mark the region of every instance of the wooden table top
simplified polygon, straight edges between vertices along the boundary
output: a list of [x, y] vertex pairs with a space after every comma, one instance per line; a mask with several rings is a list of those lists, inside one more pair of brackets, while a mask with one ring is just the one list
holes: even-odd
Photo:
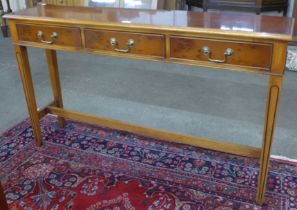
[[122, 9], [116, 8], [81, 7], [76, 7], [62, 6], [41, 4], [36, 7], [6, 15], [4, 18], [22, 20], [28, 20], [66, 23], [71, 24], [96, 25], [109, 25], [144, 28], [159, 29], [164, 29], [174, 31], [188, 30], [193, 32], [216, 33], [230, 35], [255, 37], [256, 38], [267, 38], [290, 41], [292, 38], [294, 23], [294, 19], [292, 18], [273, 16], [265, 16], [250, 14], [246, 14], [219, 12], [199, 12], [155, 10]]

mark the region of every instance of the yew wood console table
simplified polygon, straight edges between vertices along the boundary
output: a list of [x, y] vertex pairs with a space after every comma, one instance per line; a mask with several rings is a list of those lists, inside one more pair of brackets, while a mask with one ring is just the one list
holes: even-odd
[[[41, 4], [34, 8], [6, 15], [5, 18], [9, 19], [9, 24], [29, 113], [37, 145], [42, 145], [43, 139], [40, 127], [40, 119], [48, 113], [57, 115], [60, 126], [64, 126], [66, 117], [87, 122], [171, 141], [183, 143], [224, 152], [260, 158], [260, 166], [256, 202], [261, 205], [264, 200], [271, 148], [286, 59], [287, 45], [292, 39], [294, 20], [289, 18], [220, 13], [198, 13], [183, 11], [164, 11], [77, 7], [68, 7]], [[214, 68], [265, 74], [269, 76], [264, 132], [261, 148], [257, 148], [203, 138], [143, 127], [122, 122], [115, 120], [97, 117], [68, 110], [63, 108], [62, 97], [58, 69], [56, 50], [68, 51], [106, 55], [194, 65]], [[36, 47], [45, 49], [54, 99], [48, 106], [38, 109], [36, 104], [27, 51], [27, 47]]]

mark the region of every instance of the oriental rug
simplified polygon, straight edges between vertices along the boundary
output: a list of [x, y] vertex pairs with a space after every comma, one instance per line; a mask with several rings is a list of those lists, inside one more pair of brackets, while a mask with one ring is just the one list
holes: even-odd
[[237, 209], [288, 209], [292, 210], [297, 208], [297, 164], [293, 162], [274, 159], [271, 163], [267, 187], [266, 202], [262, 207], [255, 204], [256, 187], [258, 172], [258, 160], [254, 159], [207, 150], [191, 146], [173, 143], [121, 131], [105, 128], [71, 120], [67, 120], [67, 126], [62, 129], [58, 126], [56, 117], [49, 115], [42, 119], [42, 132], [46, 143], [41, 147], [36, 146], [34, 142], [30, 120], [25, 120], [3, 134], [0, 138], [0, 177], [10, 209], [20, 209], [33, 210], [37, 209], [100, 210], [131, 210], [135, 209], [164, 210], [218, 209], [222, 210]]

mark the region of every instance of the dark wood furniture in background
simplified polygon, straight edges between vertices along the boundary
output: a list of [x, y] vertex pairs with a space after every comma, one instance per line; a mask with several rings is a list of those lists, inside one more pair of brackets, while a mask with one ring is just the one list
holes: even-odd
[[[32, 8], [30, 7], [38, 6], [36, 5], [42, 1], [43, 0], [26, 0], [27, 9], [28, 8]], [[63, 0], [60, 0], [60, 2], [63, 2]]]
[[[37, 144], [42, 146], [43, 140], [40, 125], [40, 119], [48, 113], [57, 115], [61, 126], [65, 124], [64, 118], [70, 118], [107, 127], [170, 141], [193, 145], [208, 149], [258, 158], [260, 163], [256, 200], [257, 204], [263, 204], [266, 187], [272, 143], [286, 60], [286, 55], [288, 42], [292, 40], [293, 26], [293, 19], [284, 17], [258, 16], [249, 14], [209, 13], [177, 11], [134, 10], [128, 9], [72, 7], [44, 5], [7, 15], [11, 32], [20, 74], [35, 138]], [[73, 52], [90, 53], [122, 57], [168, 62], [209, 67], [219, 69], [227, 69], [268, 75], [269, 79], [267, 94], [267, 102], [262, 143], [262, 147], [258, 148], [214, 140], [201, 137], [186, 135], [144, 127], [102, 117], [97, 117], [65, 109], [63, 105], [56, 50], [61, 50]], [[45, 108], [37, 109], [36, 101], [27, 51], [27, 47], [36, 47], [45, 49], [54, 99]], [[242, 196], [239, 191], [238, 197]]]
[[[8, 37], [8, 24], [7, 26], [6, 21], [5, 19], [1, 20], [3, 21], [1, 26], [1, 30], [4, 37]], [[3, 14], [11, 13], [12, 11], [11, 9], [9, 0], [6, 0], [7, 7], [7, 11], [5, 13], [3, 6], [2, 1], [0, 0], [0, 11], [3, 11]], [[2, 18], [1, 16], [0, 18]]]
[[270, 11], [279, 11], [279, 12], [283, 11], [283, 16], [287, 15], [288, 4], [288, 0], [186, 0], [186, 4], [188, 5], [188, 10], [191, 10], [192, 6], [198, 7], [203, 9], [203, 11], [207, 11], [209, 9], [227, 10], [238, 11], [244, 11], [255, 12], [256, 14], [260, 14], [261, 12]]
[[7, 13], [11, 13], [12, 11], [9, 0], [6, 0], [7, 8], [6, 14]]
[[4, 192], [3, 188], [1, 184], [1, 181], [0, 183], [0, 210], [9, 210], [8, 206]]
[[2, 1], [0, 0], [0, 25], [3, 36], [7, 35], [6, 34], [5, 31], [6, 33], [5, 29], [6, 29], [5, 21], [2, 17], [3, 14], [4, 16], [4, 9], [2, 3]]

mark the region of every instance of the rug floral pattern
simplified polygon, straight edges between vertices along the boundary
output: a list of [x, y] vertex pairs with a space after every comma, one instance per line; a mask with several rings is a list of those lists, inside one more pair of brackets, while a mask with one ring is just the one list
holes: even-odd
[[297, 164], [274, 159], [271, 164], [267, 187], [266, 202], [262, 207], [255, 204], [256, 187], [258, 171], [258, 160], [206, 150], [200, 148], [167, 142], [133, 134], [68, 120], [66, 128], [60, 129], [55, 117], [48, 115], [42, 121], [42, 130], [45, 140], [45, 145], [41, 147], [35, 146], [29, 119], [23, 122], [3, 134], [0, 138], [0, 176], [10, 208], [31, 210], [36, 209], [78, 209], [134, 210], [132, 209], [167, 210], [218, 209], [222, 210], [237, 209], [297, 209]]

